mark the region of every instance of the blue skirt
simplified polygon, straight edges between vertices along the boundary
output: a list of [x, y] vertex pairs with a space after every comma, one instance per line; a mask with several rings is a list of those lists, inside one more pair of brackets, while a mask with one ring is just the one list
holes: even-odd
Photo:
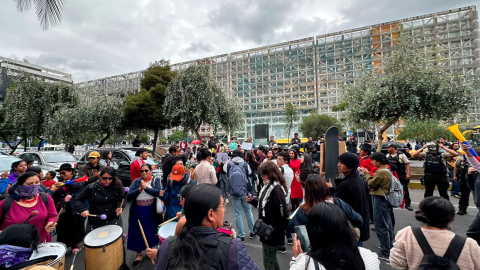
[[149, 206], [136, 206], [135, 209], [134, 214], [130, 216], [129, 221], [129, 225], [127, 241], [127, 249], [133, 251], [138, 252], [146, 250], [145, 243], [139, 227], [138, 220], [140, 220], [143, 229], [148, 243], [150, 248], [159, 245], [159, 239], [157, 235], [157, 227], [158, 225], [155, 218], [153, 214], [153, 204]]

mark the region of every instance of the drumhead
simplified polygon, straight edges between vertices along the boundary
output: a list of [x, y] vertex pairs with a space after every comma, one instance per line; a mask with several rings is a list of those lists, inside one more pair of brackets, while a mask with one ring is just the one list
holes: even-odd
[[123, 230], [120, 226], [114, 225], [106, 225], [96, 229], [92, 231], [85, 237], [84, 241], [84, 245], [88, 247], [100, 247], [111, 244], [117, 240], [122, 236]]
[[43, 243], [38, 245], [37, 250], [38, 251], [33, 251], [33, 252], [29, 260], [37, 259], [48, 256], [55, 255], [57, 256], [55, 260], [48, 264], [46, 265], [48, 266], [53, 265], [59, 261], [65, 256], [67, 248], [66, 247], [63, 243], [55, 242], [50, 242], [48, 243]]
[[170, 222], [158, 228], [158, 234], [160, 237], [167, 238], [170, 236], [172, 236], [175, 234], [175, 230], [178, 222]]

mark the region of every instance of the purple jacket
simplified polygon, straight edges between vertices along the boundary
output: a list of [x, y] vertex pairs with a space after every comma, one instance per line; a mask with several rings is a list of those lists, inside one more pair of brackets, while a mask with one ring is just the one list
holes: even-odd
[[[227, 270], [258, 270], [260, 269], [252, 259], [249, 255], [245, 246], [239, 238], [234, 238], [230, 243], [228, 255], [227, 266]], [[166, 269], [167, 256], [169, 243], [176, 241], [171, 237], [163, 242], [159, 249], [155, 265], [155, 270], [162, 270]], [[208, 237], [214, 239], [219, 236], [223, 234], [212, 228], [194, 228], [197, 238], [201, 238]]]
[[16, 182], [17, 178], [20, 175], [14, 171], [14, 172], [9, 175], [8, 179], [10, 180], [10, 184], [14, 184]]

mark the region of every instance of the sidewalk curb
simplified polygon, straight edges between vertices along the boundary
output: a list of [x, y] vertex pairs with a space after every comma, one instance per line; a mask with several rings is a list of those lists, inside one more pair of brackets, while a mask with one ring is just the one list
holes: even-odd
[[[425, 188], [419, 181], [417, 182], [410, 182], [408, 186], [409, 189], [425, 189]], [[449, 185], [449, 191], [451, 187], [451, 182]], [[435, 187], [436, 191], [438, 189], [436, 185]]]

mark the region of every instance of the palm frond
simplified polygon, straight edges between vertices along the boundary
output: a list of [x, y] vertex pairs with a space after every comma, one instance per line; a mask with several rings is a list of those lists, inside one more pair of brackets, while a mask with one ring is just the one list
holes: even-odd
[[37, 16], [44, 30], [46, 30], [49, 28], [54, 27], [60, 23], [62, 18], [62, 11], [64, 4], [64, 0], [33, 0], [35, 5]]
[[31, 5], [31, 0], [13, 0], [17, 3], [17, 7], [18, 11], [22, 12], [30, 9]]

